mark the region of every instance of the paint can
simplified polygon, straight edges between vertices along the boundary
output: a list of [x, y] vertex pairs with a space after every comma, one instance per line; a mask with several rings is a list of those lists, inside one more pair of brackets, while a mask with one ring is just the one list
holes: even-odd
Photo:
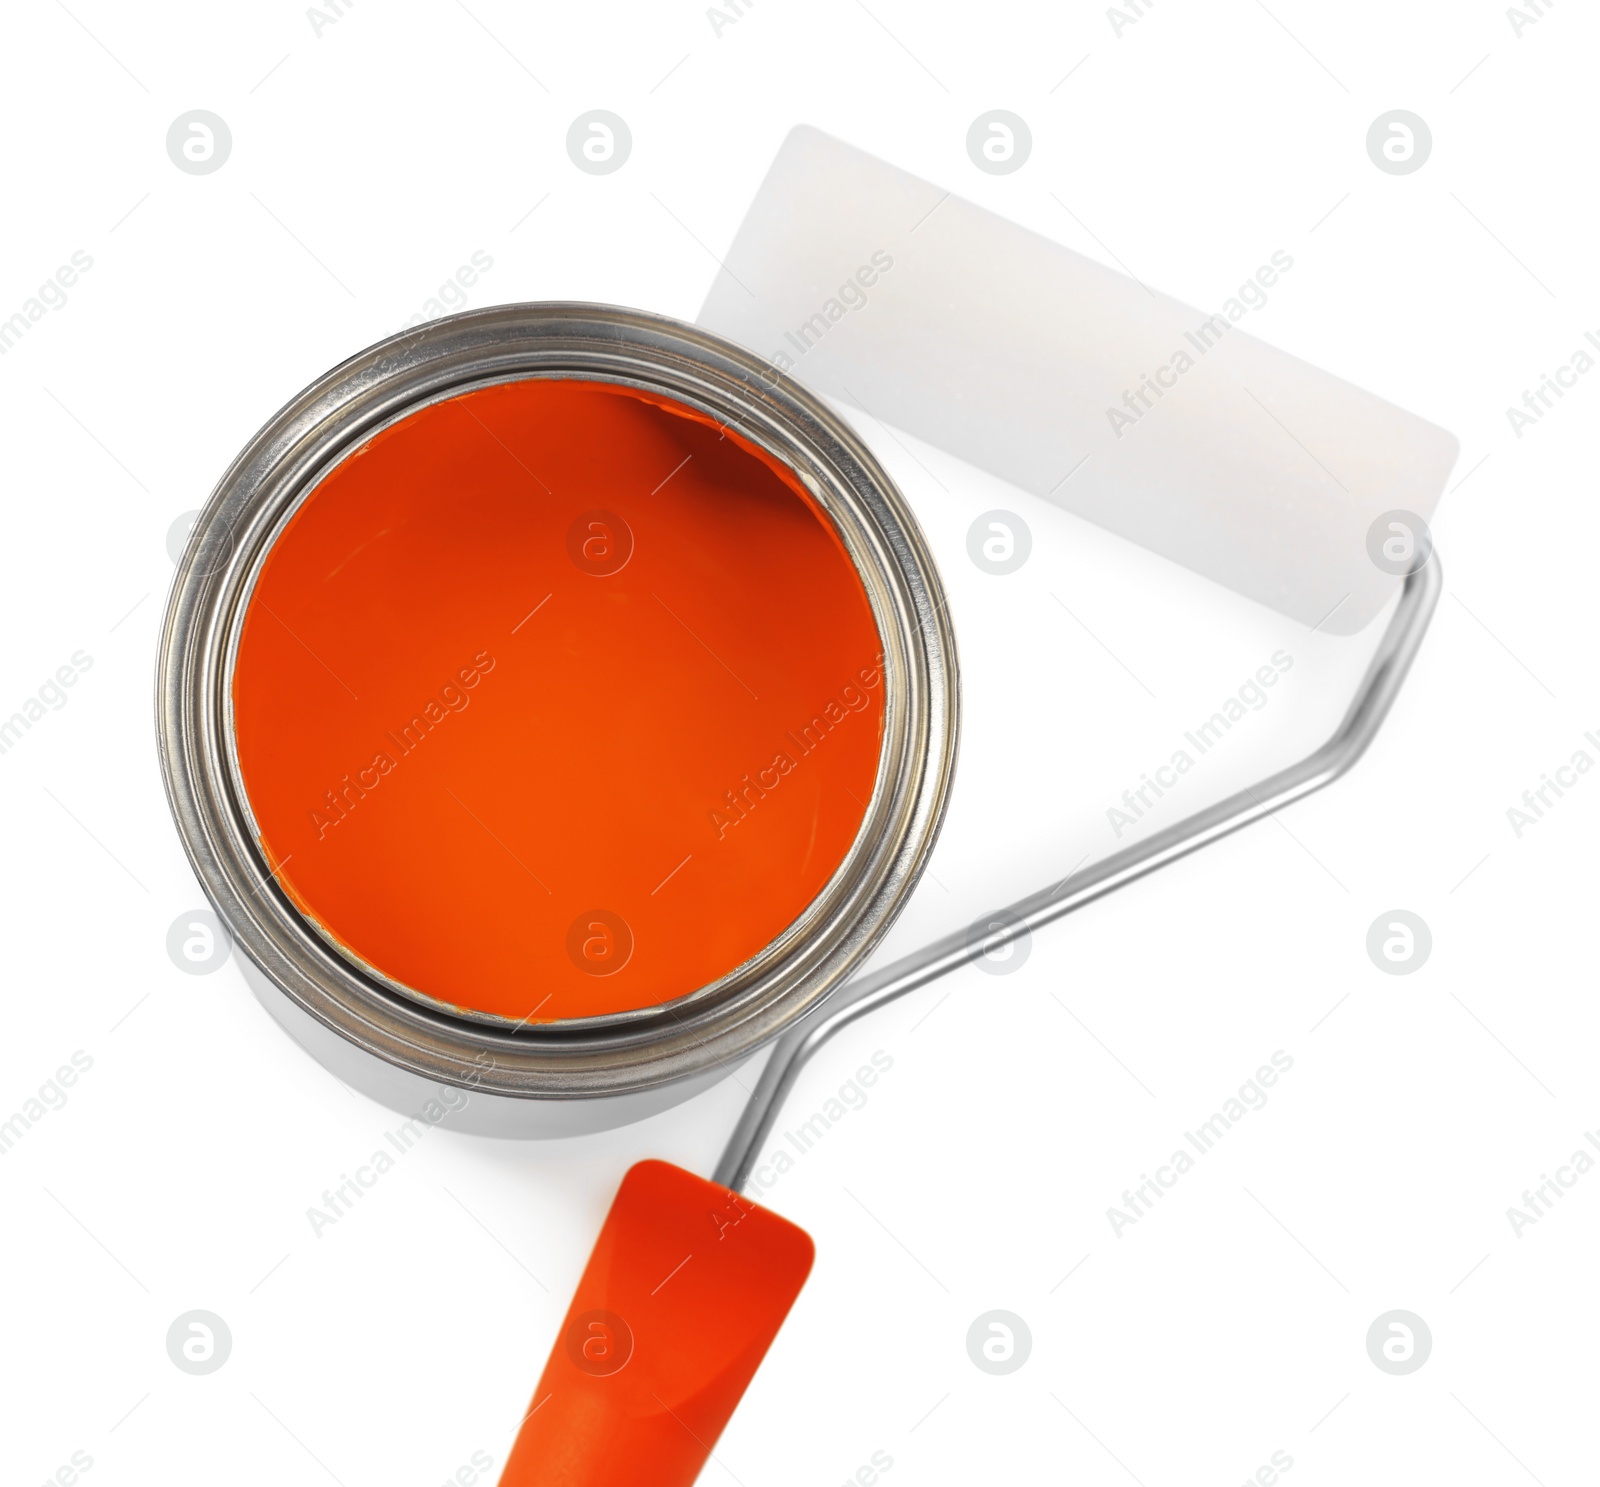
[[[948, 798], [956, 755], [959, 703], [956, 645], [939, 577], [915, 518], [868, 448], [817, 398], [720, 336], [662, 317], [594, 304], [519, 304], [456, 315], [380, 343], [334, 369], [283, 407], [233, 462], [202, 511], [178, 568], [160, 643], [156, 725], [165, 784], [181, 839], [207, 896], [236, 941], [250, 986], [283, 1027], [344, 1082], [405, 1113], [439, 1099], [457, 1129], [500, 1135], [557, 1137], [641, 1120], [706, 1088], [814, 1009], [864, 961], [908, 898], [932, 849]], [[680, 405], [735, 433], [792, 472], [832, 527], [865, 591], [882, 648], [883, 724], [875, 783], [855, 837], [820, 893], [759, 953], [693, 992], [628, 1012], [515, 1024], [463, 1014], [413, 993], [331, 940], [286, 893], [269, 861], [241, 778], [232, 688], [244, 615], [269, 553], [304, 502], [339, 465], [419, 409], [478, 390], [533, 378], [609, 383]]]

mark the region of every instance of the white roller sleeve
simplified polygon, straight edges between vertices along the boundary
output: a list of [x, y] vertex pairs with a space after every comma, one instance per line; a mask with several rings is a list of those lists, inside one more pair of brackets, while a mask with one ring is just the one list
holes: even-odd
[[1377, 615], [1398, 582], [1368, 558], [1368, 532], [1379, 515], [1398, 509], [1430, 517], [1458, 451], [1456, 438], [1434, 425], [1250, 336], [1220, 310], [1215, 319], [806, 126], [789, 134], [738, 233], [698, 319], [702, 325], [747, 346], [799, 380], [1296, 619], [1338, 633], [1354, 633]]

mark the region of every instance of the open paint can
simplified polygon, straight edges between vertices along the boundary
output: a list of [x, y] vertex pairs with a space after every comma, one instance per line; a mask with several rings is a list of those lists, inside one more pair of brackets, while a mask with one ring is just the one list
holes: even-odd
[[180, 563], [160, 645], [158, 731], [167, 791], [187, 852], [264, 1005], [343, 1081], [406, 1113], [441, 1097], [456, 1128], [500, 1135], [564, 1135], [637, 1120], [697, 1093], [818, 1006], [870, 953], [907, 899], [933, 846], [952, 780], [959, 717], [955, 645], [938, 576], [913, 516], [868, 449], [819, 400], [720, 336], [656, 316], [589, 304], [523, 304], [458, 315], [368, 349], [303, 391], [258, 433], [210, 496]]

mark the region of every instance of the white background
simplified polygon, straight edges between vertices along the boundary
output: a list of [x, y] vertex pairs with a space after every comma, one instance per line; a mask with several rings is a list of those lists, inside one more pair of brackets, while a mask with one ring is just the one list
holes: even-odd
[[[438, 1485], [482, 1450], [499, 1466], [616, 1182], [643, 1155], [709, 1172], [743, 1095], [732, 1083], [652, 1123], [584, 1140], [520, 1146], [438, 1132], [340, 1225], [314, 1238], [305, 1213], [397, 1120], [342, 1088], [275, 1028], [231, 963], [209, 978], [181, 975], [164, 949], [169, 924], [201, 903], [162, 798], [152, 736], [153, 649], [172, 569], [165, 536], [272, 411], [318, 373], [413, 318], [476, 249], [494, 259], [470, 302], [589, 297], [690, 317], [785, 131], [807, 121], [1197, 305], [1215, 306], [1280, 247], [1297, 261], [1249, 329], [1459, 434], [1463, 454], [1436, 524], [1448, 588], [1413, 674], [1373, 752], [1347, 781], [1041, 934], [1015, 975], [967, 971], [857, 1026], [814, 1064], [780, 1124], [797, 1125], [879, 1048], [894, 1068], [763, 1200], [816, 1236], [818, 1267], [703, 1477], [755, 1486], [840, 1483], [884, 1450], [895, 1482], [1242, 1483], [1281, 1450], [1291, 1483], [1592, 1481], [1600, 1173], [1517, 1237], [1505, 1211], [1600, 1128], [1591, 937], [1596, 774], [1517, 839], [1505, 812], [1600, 729], [1593, 649], [1595, 376], [1518, 439], [1504, 412], [1596, 330], [1593, 13], [1560, 3], [1518, 33], [1500, 3], [1147, 2], [1118, 33], [1101, 5], [957, 7], [761, 0], [718, 33], [699, 4], [360, 3], [317, 32], [299, 4], [205, 7], [21, 0], [3, 20], [1, 319], [81, 248], [94, 266], [0, 361], [2, 716], [82, 649], [94, 665], [0, 763], [7, 984], [0, 1119], [81, 1049], [94, 1067], [0, 1159], [0, 1479], [30, 1487], [85, 1451], [90, 1483]], [[867, 424], [926, 527], [953, 596], [969, 708], [957, 797], [931, 873], [886, 950], [892, 955], [1112, 849], [1105, 809], [1280, 645], [1298, 662], [1269, 705], [1166, 802], [1165, 821], [1289, 760], [1329, 729], [1373, 639], [1323, 640]], [[1105, 1213], [1277, 1049], [1295, 1067], [1154, 1212], [1116, 1237]], [[965, 555], [968, 524], [996, 505], [1026, 516], [1035, 555], [1010, 578], [980, 574]], [[593, 107], [628, 120], [634, 154], [615, 175], [582, 175], [565, 154], [568, 124]], [[1424, 916], [1435, 948], [1414, 976], [1384, 976], [1365, 954], [1367, 926], [1394, 907]], [[1386, 176], [1365, 155], [1368, 124], [1393, 107], [1423, 115], [1435, 145], [1421, 172]], [[967, 126], [991, 107], [1021, 114], [1035, 141], [1025, 168], [994, 178], [966, 158]], [[234, 1350], [220, 1372], [191, 1378], [167, 1360], [167, 1326], [194, 1307], [226, 1318]], [[1019, 1372], [992, 1378], [967, 1360], [967, 1325], [993, 1307], [1025, 1317], [1034, 1349]], [[233, 154], [214, 175], [184, 175], [166, 157], [168, 125], [196, 107], [227, 119]], [[1395, 1307], [1425, 1318], [1434, 1346], [1421, 1370], [1391, 1377], [1366, 1356], [1369, 1323]]]

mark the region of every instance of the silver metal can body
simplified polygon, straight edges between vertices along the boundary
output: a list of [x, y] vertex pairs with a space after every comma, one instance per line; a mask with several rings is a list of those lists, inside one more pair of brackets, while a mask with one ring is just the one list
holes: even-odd
[[[751, 354], [696, 328], [640, 312], [583, 304], [521, 304], [462, 314], [380, 343], [338, 367], [296, 397], [261, 430], [224, 476], [200, 516], [179, 566], [164, 625], [158, 665], [157, 732], [166, 789], [180, 834], [203, 888], [243, 953], [251, 986], [288, 1032], [344, 1080], [392, 1107], [410, 1112], [436, 1091], [467, 1091], [449, 1100], [458, 1127], [505, 1135], [565, 1135], [617, 1125], [652, 1114], [704, 1089], [812, 1010], [850, 975], [886, 931], [917, 881], [938, 832], [953, 776], [958, 734], [958, 675], [953, 631], [933, 559], [899, 492], [860, 440], [821, 403]], [[877, 781], [858, 836], [822, 892], [771, 945], [705, 988], [640, 1012], [511, 1027], [428, 1003], [336, 949], [292, 904], [267, 868], [236, 763], [230, 706], [233, 659], [251, 589], [276, 536], [325, 474], [382, 429], [429, 403], [507, 380], [553, 377], [615, 382], [679, 401], [731, 428], [790, 467], [834, 526], [862, 581], [882, 640], [885, 712]]]

